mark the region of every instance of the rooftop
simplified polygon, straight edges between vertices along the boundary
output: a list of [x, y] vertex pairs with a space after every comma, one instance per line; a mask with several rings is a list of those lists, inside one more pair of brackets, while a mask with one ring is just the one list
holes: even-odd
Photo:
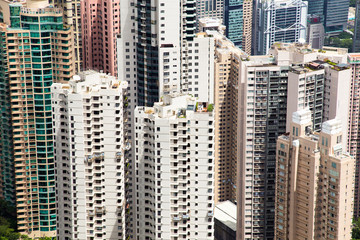
[[221, 222], [225, 225], [232, 229], [234, 231], [236, 231], [237, 213], [237, 206], [231, 202], [230, 201], [226, 201], [220, 203], [215, 206], [214, 215], [215, 219], [216, 219]]
[[297, 111], [292, 114], [292, 120], [294, 123], [301, 124], [306, 124], [310, 122], [311, 122], [311, 112], [308, 108]]
[[336, 119], [332, 119], [327, 121], [322, 124], [322, 132], [326, 133], [327, 134], [337, 134], [342, 132], [342, 122], [340, 120]]
[[126, 89], [128, 85], [126, 81], [120, 81], [115, 77], [108, 75], [104, 73], [100, 73], [93, 70], [88, 70], [90, 71], [81, 72], [77, 75], [73, 76], [72, 80], [65, 84], [61, 84], [59, 83], [53, 84], [54, 89], [60, 88], [69, 91], [73, 93], [78, 93], [82, 92], [83, 93], [96, 92], [102, 89], [114, 89], [112, 90], [121, 89]]
[[170, 94], [162, 96], [159, 102], [155, 102], [154, 107], [138, 107], [146, 114], [152, 114], [156, 117], [163, 118], [186, 118], [186, 116], [194, 113], [201, 114], [209, 114], [211, 115], [214, 109], [214, 105], [206, 102], [197, 102], [196, 98], [190, 95], [186, 95], [178, 93], [173, 93], [175, 94]]

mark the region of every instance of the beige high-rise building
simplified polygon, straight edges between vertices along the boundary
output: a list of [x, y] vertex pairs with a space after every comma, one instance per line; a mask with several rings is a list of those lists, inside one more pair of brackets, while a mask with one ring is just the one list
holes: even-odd
[[233, 149], [236, 149], [236, 135], [234, 134], [236, 126], [233, 121], [236, 117], [237, 113], [237, 101], [233, 99], [238, 97], [236, 88], [238, 76], [233, 70], [239, 68], [241, 58], [246, 59], [247, 55], [221, 34], [217, 32], [207, 32], [214, 37], [215, 43], [215, 70], [214, 79], [215, 87], [214, 98], [216, 107], [215, 122], [215, 203], [230, 200], [235, 200], [236, 186], [235, 188], [236, 178], [236, 154], [233, 153]]
[[[28, 1], [26, 7], [21, 3], [0, 0], [0, 4], [5, 21], [0, 26], [0, 73], [3, 79], [1, 86], [1, 100], [0, 104], [5, 110], [2, 114], [2, 118], [7, 120], [0, 123], [0, 129], [9, 130], [0, 132], [0, 139], [7, 141], [6, 148], [1, 149], [0, 158], [15, 170], [13, 175], [8, 175], [14, 183], [13, 198], [17, 208], [17, 227], [19, 232], [34, 238], [46, 236], [52, 237], [56, 236], [56, 210], [55, 169], [52, 113], [51, 96], [51, 85], [55, 82], [67, 82], [74, 74], [74, 65], [72, 32], [71, 28], [65, 25], [62, 20], [63, 15], [61, 9], [48, 6], [47, 1]], [[9, 178], [4, 180], [9, 183]]]
[[355, 159], [345, 152], [342, 143], [344, 141], [341, 121], [336, 119], [327, 121], [322, 124], [322, 130], [319, 134], [312, 131], [313, 123], [311, 117], [312, 113], [307, 109], [303, 109], [292, 114], [292, 121], [289, 132], [279, 137], [277, 142], [276, 169], [275, 239], [283, 240], [292, 239], [351, 239], [351, 231], [353, 211], [354, 181]]
[[75, 65], [75, 69], [77, 73], [83, 70], [82, 67], [82, 57], [83, 59], [82, 52], [82, 48], [81, 29], [81, 25], [80, 4], [80, 0], [49, 0], [50, 4], [54, 4], [55, 6], [63, 9], [64, 18], [64, 22], [68, 25], [69, 25], [73, 27], [74, 45]]

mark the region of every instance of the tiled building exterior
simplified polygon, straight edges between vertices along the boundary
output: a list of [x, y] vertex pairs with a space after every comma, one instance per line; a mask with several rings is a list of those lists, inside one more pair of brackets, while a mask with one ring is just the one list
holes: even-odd
[[283, 240], [292, 239], [351, 239], [351, 235], [353, 211], [354, 181], [355, 159], [345, 152], [342, 141], [347, 141], [343, 138], [342, 123], [338, 120], [330, 120], [323, 123], [321, 133], [312, 132], [313, 124], [311, 117], [311, 111], [305, 109], [294, 113], [289, 133], [280, 136], [277, 142], [276, 179], [276, 189], [275, 238]]
[[81, 25], [83, 60], [83, 70], [87, 70], [92, 69], [109, 73], [113, 76], [117, 76], [117, 47], [116, 40], [120, 32], [120, 0], [80, 0], [81, 8]]
[[[18, 231], [31, 237], [50, 236], [55, 236], [56, 224], [55, 177], [55, 168], [53, 138], [53, 129], [51, 107], [51, 86], [53, 82], [67, 82], [74, 73], [74, 63], [72, 33], [71, 28], [64, 25], [61, 9], [47, 7], [47, 1], [28, 1], [27, 8], [18, 3], [9, 3], [3, 0], [1, 4], [8, 3], [10, 16], [5, 16], [5, 19], [10, 19], [9, 26], [1, 25], [2, 51], [2, 68], [5, 75], [3, 98], [7, 107], [7, 115], [8, 121], [1, 128], [12, 125], [8, 132], [2, 131], [1, 139], [8, 141], [10, 145], [4, 145], [12, 148], [13, 155], [8, 155], [9, 149], [2, 148], [3, 160], [8, 164], [14, 164], [15, 174], [17, 215]], [[6, 135], [13, 131], [11, 136]], [[9, 157], [14, 158], [13, 163]]]

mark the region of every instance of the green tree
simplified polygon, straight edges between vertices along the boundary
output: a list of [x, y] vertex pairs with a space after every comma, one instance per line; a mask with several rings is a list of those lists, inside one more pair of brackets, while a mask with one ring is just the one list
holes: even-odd
[[[17, 230], [16, 221], [16, 210], [15, 206], [12, 206], [8, 204], [8, 202], [2, 199], [0, 199], [0, 217], [4, 218], [8, 223], [10, 228], [14, 229], [15, 231]], [[0, 224], [1, 226], [1, 222]]]
[[352, 237], [353, 240], [360, 240], [360, 218], [359, 218], [355, 221], [353, 221]]
[[16, 231], [12, 228], [10, 228], [10, 223], [4, 217], [0, 217], [0, 240], [18, 240], [20, 237], [21, 236], [20, 233], [14, 232]]
[[350, 33], [343, 31], [345, 32], [340, 33], [339, 36], [340, 39], [351, 39], [353, 37]]
[[350, 0], [349, 4], [351, 8], [352, 7], [356, 7], [356, 0]]

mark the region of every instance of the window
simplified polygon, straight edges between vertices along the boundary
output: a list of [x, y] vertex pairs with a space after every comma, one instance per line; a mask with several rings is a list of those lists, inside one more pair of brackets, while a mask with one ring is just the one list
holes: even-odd
[[333, 168], [337, 169], [336, 168], [336, 163], [332, 162], [332, 164], [331, 164]]

